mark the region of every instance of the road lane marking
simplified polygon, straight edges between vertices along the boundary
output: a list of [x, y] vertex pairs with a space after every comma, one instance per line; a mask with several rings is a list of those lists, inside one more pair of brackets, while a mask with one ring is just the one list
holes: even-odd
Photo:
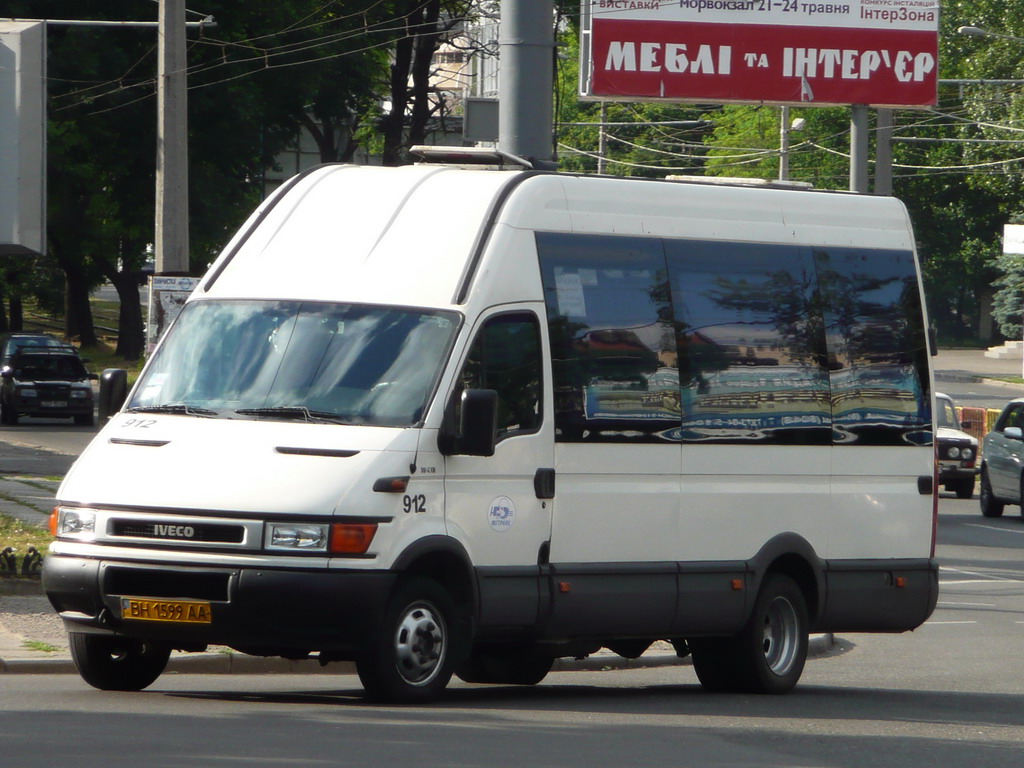
[[964, 523], [965, 527], [974, 527], [997, 531], [1004, 533], [1012, 533], [1020, 535], [1024, 535], [1024, 530], [1005, 528], [974, 523]]
[[[975, 581], [996, 581], [1019, 582], [1023, 580], [1020, 578], [1013, 578], [1000, 576], [944, 567], [940, 567], [940, 573], [943, 571], [962, 575], [978, 577]], [[966, 583], [973, 583], [969, 581], [951, 581], [942, 581], [943, 584]]]
[[927, 626], [934, 625], [945, 625], [968, 624], [977, 624], [977, 621], [969, 620], [963, 621], [928, 621], [924, 624]]
[[952, 606], [961, 607], [981, 607], [992, 608], [996, 607], [995, 604], [980, 603], [956, 602], [939, 601], [937, 604], [938, 607], [948, 607]]

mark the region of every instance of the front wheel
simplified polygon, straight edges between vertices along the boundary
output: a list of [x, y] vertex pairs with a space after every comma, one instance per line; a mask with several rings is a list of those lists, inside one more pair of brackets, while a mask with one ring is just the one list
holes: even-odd
[[433, 579], [414, 577], [399, 584], [390, 599], [380, 626], [372, 634], [368, 646], [356, 661], [357, 673], [370, 700], [396, 703], [412, 703], [429, 701], [439, 695], [449, 682], [460, 646], [456, 613], [452, 599], [446, 590]]
[[744, 629], [735, 637], [716, 640], [702, 640], [691, 644], [694, 666], [702, 686], [711, 691], [730, 691], [765, 694], [779, 694], [788, 692], [796, 686], [805, 665], [808, 647], [808, 621], [806, 603], [803, 593], [792, 578], [779, 573], [768, 573], [758, 594], [751, 617]]
[[970, 477], [955, 481], [950, 483], [950, 489], [954, 491], [956, 495], [959, 499], [972, 499], [975, 487], [975, 477]]
[[982, 471], [981, 478], [979, 498], [981, 511], [983, 516], [991, 518], [999, 517], [1003, 514], [1004, 508], [1004, 503], [996, 498], [993, 493], [987, 469]]
[[170, 647], [144, 641], [113, 636], [78, 633], [69, 633], [69, 644], [72, 658], [83, 680], [99, 690], [138, 691], [150, 686], [165, 670], [170, 654]]

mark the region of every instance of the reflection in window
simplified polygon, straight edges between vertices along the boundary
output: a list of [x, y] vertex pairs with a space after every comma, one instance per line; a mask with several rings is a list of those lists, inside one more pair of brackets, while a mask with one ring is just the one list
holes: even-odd
[[[499, 316], [489, 319], [475, 340], [463, 369], [460, 384], [463, 389], [492, 389], [498, 393], [498, 439], [514, 433], [532, 432], [540, 427], [542, 415], [542, 362], [538, 322], [534, 314], [516, 313]], [[453, 400], [457, 418], [461, 399], [457, 397]]]
[[679, 385], [674, 335], [661, 241], [653, 239], [537, 233], [551, 341], [557, 439], [563, 441], [585, 440], [600, 441], [678, 439], [679, 413]]
[[832, 405], [835, 440], [840, 443], [897, 444], [914, 440], [930, 441], [931, 412], [925, 331], [914, 262], [911, 252], [833, 248], [815, 251], [823, 302], [831, 376]]
[[197, 301], [187, 304], [148, 369], [129, 407], [152, 407], [183, 404], [219, 412], [223, 416], [237, 416], [236, 410], [275, 408], [307, 409], [342, 422], [404, 427], [419, 422], [454, 337], [459, 319], [451, 313], [384, 307], [275, 301]]
[[817, 281], [809, 250], [791, 246], [677, 240], [666, 242], [679, 342], [683, 440], [747, 441], [751, 440], [824, 445], [831, 440], [828, 378], [822, 364], [825, 358], [825, 341], [817, 297]]
[[551, 341], [557, 440], [588, 440], [762, 442], [797, 444], [930, 444], [931, 416], [924, 324], [914, 258], [912, 252], [693, 240], [538, 233], [537, 238]]

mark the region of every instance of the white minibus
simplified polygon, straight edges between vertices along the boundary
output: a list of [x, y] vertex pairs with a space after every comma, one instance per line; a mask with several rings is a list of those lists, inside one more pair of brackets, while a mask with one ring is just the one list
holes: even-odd
[[923, 624], [937, 603], [931, 361], [914, 240], [904, 205], [892, 198], [815, 191], [790, 185], [612, 178], [545, 172], [498, 153], [462, 151], [439, 162], [424, 148], [424, 162], [401, 168], [323, 165], [291, 179], [258, 209], [213, 264], [127, 394], [121, 372], [105, 371], [101, 398], [112, 415], [60, 487], [43, 587], [70, 634], [71, 653], [84, 680], [100, 689], [139, 690], [158, 679], [172, 650], [199, 651], [216, 644], [256, 655], [354, 662], [368, 698], [400, 702], [430, 700], [455, 676], [474, 683], [536, 684], [559, 657], [583, 657], [602, 648], [633, 658], [661, 639], [691, 660], [706, 690], [783, 693], [798, 683], [812, 632], [903, 632]]

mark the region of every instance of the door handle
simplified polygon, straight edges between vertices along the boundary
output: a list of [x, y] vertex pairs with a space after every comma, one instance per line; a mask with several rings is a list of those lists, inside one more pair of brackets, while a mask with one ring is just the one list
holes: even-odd
[[555, 495], [555, 470], [552, 468], [537, 468], [533, 482], [537, 499], [553, 499]]

